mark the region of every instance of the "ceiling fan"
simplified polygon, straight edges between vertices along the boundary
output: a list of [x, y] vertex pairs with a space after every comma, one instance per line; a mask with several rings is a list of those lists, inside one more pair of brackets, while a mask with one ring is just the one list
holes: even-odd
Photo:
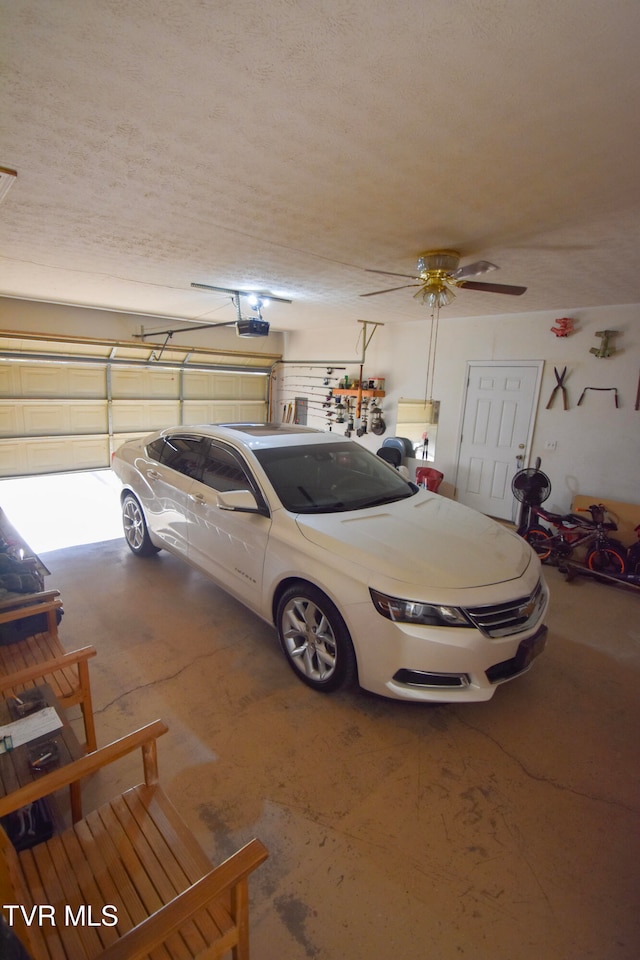
[[479, 276], [498, 268], [495, 264], [482, 260], [460, 267], [460, 253], [450, 250], [436, 250], [420, 254], [417, 261], [418, 276], [414, 276], [370, 269], [367, 272], [407, 278], [416, 282], [360, 295], [373, 296], [414, 286], [420, 287], [414, 296], [430, 307], [440, 307], [451, 303], [455, 297], [454, 288], [461, 287], [473, 290], [516, 296], [522, 295], [528, 289], [523, 286], [489, 283], [471, 280], [472, 277]]

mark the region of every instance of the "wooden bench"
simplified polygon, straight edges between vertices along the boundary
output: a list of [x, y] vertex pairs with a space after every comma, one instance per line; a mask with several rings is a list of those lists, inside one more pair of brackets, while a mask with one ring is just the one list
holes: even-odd
[[58, 634], [58, 611], [63, 607], [57, 590], [29, 595], [27, 600], [14, 597], [0, 603], [0, 624], [13, 623], [34, 616], [42, 618], [47, 628], [17, 641], [0, 645], [0, 693], [16, 694], [42, 680], [48, 683], [61, 705], [66, 709], [79, 704], [82, 713], [86, 741], [85, 748], [90, 751], [95, 750], [97, 745], [92, 702], [88, 660], [97, 654], [94, 646], [87, 646], [72, 652], [65, 652]]
[[[18, 855], [0, 828], [0, 904], [24, 905], [27, 918], [33, 906], [47, 905], [46, 915], [28, 926], [20, 909], [12, 910], [13, 930], [34, 960], [136, 960], [150, 956], [155, 960], [181, 960], [185, 958], [221, 958], [230, 953], [234, 960], [249, 960], [248, 876], [269, 856], [263, 844], [255, 838], [215, 868], [158, 784], [156, 740], [168, 728], [159, 720], [48, 775], [0, 800], [0, 817], [98, 770], [137, 749], [142, 749], [144, 781], [78, 820], [64, 832]], [[68, 920], [80, 917], [85, 922], [76, 925]], [[47, 914], [55, 917], [56, 925], [47, 920]]]

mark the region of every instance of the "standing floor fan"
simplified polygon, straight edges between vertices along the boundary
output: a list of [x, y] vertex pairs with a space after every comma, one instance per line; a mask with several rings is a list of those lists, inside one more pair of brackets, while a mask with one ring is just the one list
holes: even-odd
[[521, 505], [517, 525], [517, 530], [520, 535], [524, 534], [530, 522], [531, 507], [538, 506], [547, 500], [551, 492], [551, 483], [547, 475], [539, 469], [539, 460], [537, 467], [520, 470], [513, 478], [511, 486], [515, 498]]

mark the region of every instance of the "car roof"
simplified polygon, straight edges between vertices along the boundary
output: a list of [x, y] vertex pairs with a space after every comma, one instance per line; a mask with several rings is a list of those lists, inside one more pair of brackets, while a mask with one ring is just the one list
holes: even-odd
[[168, 431], [163, 431], [164, 434], [179, 432], [196, 432], [214, 438], [225, 438], [253, 450], [291, 445], [292, 441], [296, 445], [308, 445], [347, 441], [346, 437], [302, 425], [271, 422], [261, 423], [242, 423], [233, 423], [197, 424], [186, 427], [175, 427]]

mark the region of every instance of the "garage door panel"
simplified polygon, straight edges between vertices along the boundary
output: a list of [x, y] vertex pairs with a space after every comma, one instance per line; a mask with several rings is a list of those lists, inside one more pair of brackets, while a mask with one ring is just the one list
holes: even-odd
[[183, 392], [185, 400], [203, 400], [232, 399], [265, 400], [266, 378], [262, 376], [230, 374], [202, 371], [184, 371]]
[[54, 363], [16, 363], [2, 362], [0, 366], [0, 397], [54, 397], [64, 396], [82, 398], [97, 398], [105, 396], [105, 370], [95, 365], [80, 366]]
[[107, 436], [89, 437], [76, 437], [40, 438], [13, 440], [0, 440], [0, 475], [9, 477], [105, 468], [109, 465], [109, 442]]
[[268, 382], [265, 377], [251, 376], [245, 376], [235, 379], [238, 386], [240, 398], [244, 400], [266, 400], [266, 389]]
[[[104, 398], [106, 389], [106, 370], [95, 364], [86, 367], [78, 366], [66, 366], [65, 387], [64, 392], [66, 396], [81, 398]], [[56, 395], [60, 394], [60, 389]]]
[[23, 364], [3, 364], [2, 373], [2, 392], [4, 396], [22, 395], [27, 396], [55, 396], [59, 389], [58, 385], [63, 373], [62, 367], [55, 364], [38, 366]]
[[27, 404], [24, 408], [24, 431], [27, 436], [61, 435], [83, 435], [107, 432], [108, 426], [107, 406], [105, 402], [80, 402], [50, 401], [46, 404]]
[[137, 368], [132, 369], [124, 368], [113, 368], [111, 375], [111, 394], [114, 399], [126, 398], [141, 399], [179, 398], [179, 372], [172, 370]]
[[0, 437], [7, 438], [26, 436], [32, 437], [56, 435], [100, 433], [108, 432], [108, 418], [106, 401], [38, 401], [28, 400], [21, 403], [14, 401], [0, 401]]
[[135, 432], [147, 432], [164, 427], [178, 425], [180, 421], [180, 408], [178, 400], [144, 402], [133, 401], [112, 401], [112, 423], [114, 432], [118, 433]]
[[265, 401], [259, 401], [242, 403], [236, 402], [208, 402], [184, 401], [183, 422], [187, 424], [238, 422], [248, 421], [261, 423], [266, 421], [267, 407]]
[[236, 405], [236, 416], [234, 419], [240, 422], [257, 422], [261, 423], [266, 421], [267, 413], [267, 407], [265, 403], [245, 402]]
[[12, 402], [10, 403], [0, 404], [0, 437], [10, 437], [19, 435], [21, 432], [17, 427], [17, 423], [22, 421], [19, 408]]

